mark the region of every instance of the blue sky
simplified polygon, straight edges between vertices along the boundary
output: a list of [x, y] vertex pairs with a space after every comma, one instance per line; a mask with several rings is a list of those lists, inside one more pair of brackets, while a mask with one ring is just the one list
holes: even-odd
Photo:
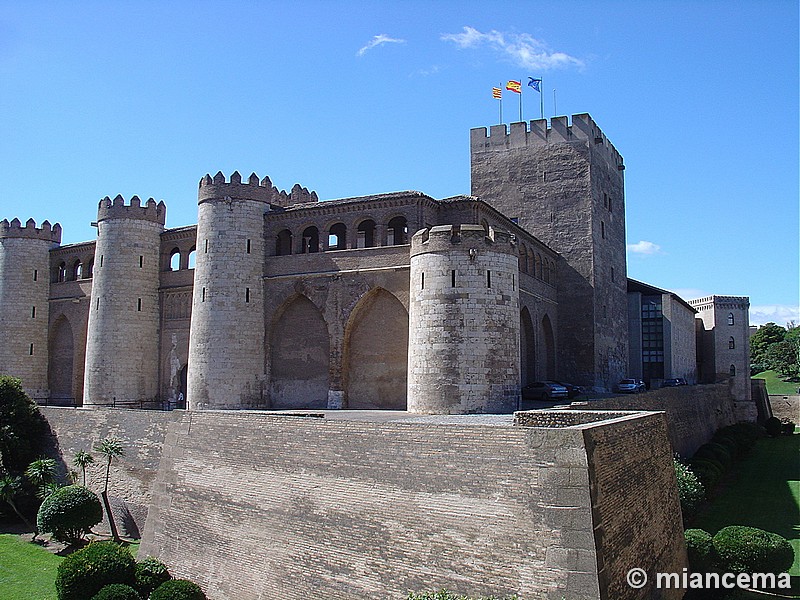
[[[798, 4], [790, 1], [679, 1], [375, 2], [0, 2], [0, 217], [57, 221], [64, 227], [63, 244], [93, 239], [97, 200], [107, 195], [154, 197], [168, 204], [167, 227], [196, 223], [196, 184], [206, 172], [268, 175], [281, 190], [298, 182], [328, 199], [415, 188], [438, 198], [469, 192], [469, 128], [498, 123], [497, 101], [491, 99], [491, 88], [509, 79], [544, 78], [545, 117], [553, 116], [553, 88], [558, 115], [589, 112], [625, 158], [629, 276], [692, 298], [710, 294], [750, 296], [752, 323], [799, 321], [798, 303]], [[524, 119], [539, 118], [539, 96], [528, 88], [524, 95]], [[518, 120], [517, 98], [505, 92], [504, 121]]]

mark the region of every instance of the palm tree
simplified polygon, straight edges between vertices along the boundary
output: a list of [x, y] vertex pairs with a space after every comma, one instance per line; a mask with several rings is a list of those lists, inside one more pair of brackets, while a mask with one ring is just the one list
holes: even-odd
[[0, 478], [0, 500], [6, 502], [26, 525], [29, 530], [34, 530], [34, 539], [36, 536], [35, 528], [28, 520], [18, 509], [14, 501], [14, 497], [20, 492], [22, 485], [22, 479], [18, 476], [13, 476], [7, 475]]
[[100, 442], [94, 449], [107, 458], [107, 463], [104, 490], [103, 489], [102, 496], [113, 538], [117, 542], [121, 542], [116, 526], [109, 502], [108, 493], [108, 486], [112, 459], [122, 457], [124, 453], [121, 440], [114, 437], [107, 437]]
[[43, 499], [53, 491], [55, 481], [57, 464], [55, 460], [51, 458], [40, 458], [30, 463], [25, 472], [25, 476], [37, 489], [37, 497]]
[[73, 465], [78, 468], [82, 469], [83, 479], [83, 486], [86, 487], [86, 469], [89, 464], [93, 464], [95, 461], [93, 455], [83, 450], [79, 450], [75, 455], [73, 459]]

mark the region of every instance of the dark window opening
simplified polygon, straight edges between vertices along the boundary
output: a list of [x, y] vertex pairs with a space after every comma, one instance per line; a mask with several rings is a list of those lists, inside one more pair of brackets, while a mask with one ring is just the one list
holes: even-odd
[[33, 276], [33, 280], [36, 281], [38, 280], [38, 270], [35, 269], [34, 272]]
[[290, 230], [284, 229], [277, 234], [276, 241], [276, 256], [292, 255], [292, 234]]
[[320, 251], [319, 238], [319, 232], [316, 226], [312, 226], [307, 228], [303, 231], [301, 253], [316, 253]]
[[732, 377], [736, 376], [736, 369], [735, 365], [731, 364], [730, 367], [729, 372]]
[[37, 307], [33, 306], [31, 312], [31, 318], [35, 318], [36, 316], [36, 308]]
[[250, 288], [246, 288], [246, 303], [249, 303], [250, 301]]
[[139, 258], [139, 267], [142, 268], [143, 266], [143, 256], [140, 255]]
[[375, 237], [376, 225], [374, 221], [370, 220], [365, 220], [358, 225], [357, 232], [357, 248], [368, 248], [377, 246]]
[[425, 287], [425, 274], [423, 271], [421, 274], [421, 289], [424, 289]]
[[206, 289], [204, 286], [202, 289], [201, 298], [201, 302], [205, 302], [206, 293]]
[[247, 254], [251, 254], [251, 239], [247, 239], [246, 244], [246, 252]]
[[209, 249], [209, 241], [207, 238], [205, 241], [204, 253], [208, 253]]
[[451, 270], [451, 287], [456, 287], [456, 272], [455, 270]]
[[736, 346], [734, 337], [730, 337], [729, 340], [729, 349], [735, 349]]
[[138, 298], [137, 303], [137, 311], [141, 311], [142, 309], [142, 299], [140, 298]]
[[387, 245], [402, 245], [408, 243], [407, 239], [408, 235], [408, 227], [406, 217], [399, 216], [390, 220], [387, 227]]
[[34, 355], [34, 345], [35, 344], [31, 343], [29, 349], [29, 355], [32, 356]]
[[491, 282], [491, 271], [489, 270], [488, 269], [486, 273], [487, 277], [487, 288], [491, 288], [492, 287]]
[[342, 222], [332, 225], [329, 231], [328, 242], [328, 248], [331, 250], [343, 250], [347, 248], [347, 228]]

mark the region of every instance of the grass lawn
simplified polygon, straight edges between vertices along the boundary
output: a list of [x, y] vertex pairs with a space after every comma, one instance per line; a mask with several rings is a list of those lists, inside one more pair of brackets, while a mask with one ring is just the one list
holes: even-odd
[[15, 534], [0, 534], [0, 600], [56, 600], [55, 584], [56, 570], [63, 558], [51, 553], [39, 546], [29, 542], [30, 536], [26, 535], [24, 539]]
[[[16, 534], [0, 534], [0, 600], [56, 600], [55, 580], [57, 568], [63, 558], [35, 544], [29, 542], [31, 536], [27, 534], [22, 538]], [[138, 541], [128, 546], [135, 557], [139, 547]]]
[[784, 381], [778, 374], [770, 370], [769, 371], [765, 371], [753, 376], [752, 379], [764, 379], [766, 382], [767, 391], [769, 395], [792, 395], [797, 394], [797, 390], [800, 385], [800, 383]]
[[800, 433], [795, 435], [761, 439], [746, 457], [734, 467], [736, 471], [733, 480], [694, 520], [690, 527], [705, 529], [712, 535], [727, 525], [742, 525], [755, 527], [776, 533], [789, 540], [795, 552], [795, 561], [789, 572], [793, 575], [800, 575]]

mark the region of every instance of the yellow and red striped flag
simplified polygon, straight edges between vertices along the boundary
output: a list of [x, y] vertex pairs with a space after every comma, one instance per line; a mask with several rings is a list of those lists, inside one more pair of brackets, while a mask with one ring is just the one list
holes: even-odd
[[510, 80], [507, 82], [506, 89], [516, 93], [521, 94], [521, 82], [514, 80]]
[[494, 99], [501, 99], [502, 97], [502, 92], [501, 88], [496, 87], [492, 87], [492, 95]]

